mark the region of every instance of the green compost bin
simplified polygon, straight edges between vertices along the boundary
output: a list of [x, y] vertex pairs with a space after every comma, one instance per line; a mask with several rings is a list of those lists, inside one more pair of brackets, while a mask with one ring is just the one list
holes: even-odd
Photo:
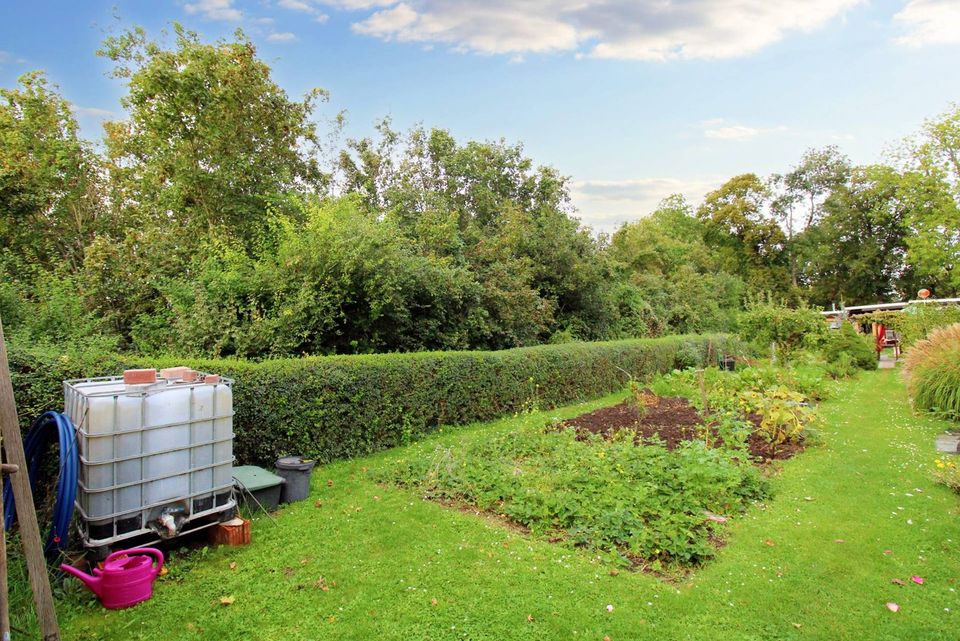
[[248, 465], [233, 467], [233, 475], [236, 487], [246, 508], [253, 514], [262, 508], [269, 512], [277, 509], [280, 499], [282, 487], [285, 482], [283, 478], [267, 470], [256, 466]]

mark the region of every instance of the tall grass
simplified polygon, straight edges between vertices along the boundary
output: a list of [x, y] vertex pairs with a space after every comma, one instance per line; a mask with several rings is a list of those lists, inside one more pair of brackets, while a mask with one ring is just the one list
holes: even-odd
[[930, 411], [955, 420], [960, 420], [960, 322], [934, 330], [925, 339], [919, 340], [910, 347], [905, 356], [905, 373], [914, 408], [919, 410]]

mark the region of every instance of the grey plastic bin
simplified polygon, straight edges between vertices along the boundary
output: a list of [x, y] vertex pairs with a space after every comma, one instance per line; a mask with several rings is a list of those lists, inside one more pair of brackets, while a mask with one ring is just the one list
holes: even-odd
[[281, 492], [280, 500], [284, 503], [296, 502], [306, 499], [309, 494], [311, 472], [317, 461], [305, 459], [301, 456], [289, 456], [280, 458], [275, 462], [276, 474], [285, 480]]

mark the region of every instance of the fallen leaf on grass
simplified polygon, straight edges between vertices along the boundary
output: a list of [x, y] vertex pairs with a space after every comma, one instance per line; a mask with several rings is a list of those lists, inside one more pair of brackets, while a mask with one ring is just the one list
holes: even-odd
[[237, 568], [237, 563], [234, 561], [229, 564], [229, 569], [234, 570]]
[[432, 606], [436, 606], [438, 605], [438, 601], [436, 598], [432, 598], [431, 600], [431, 604]]
[[922, 585], [924, 584], [924, 579], [921, 577], [916, 575], [911, 577], [911, 581], [915, 583], [915, 584]]
[[843, 539], [836, 539], [835, 538], [834, 543], [840, 544], [845, 543], [845, 540]]
[[527, 617], [527, 621], [530, 623], [534, 622], [534, 618], [532, 614], [528, 614]]
[[763, 543], [768, 546], [773, 546], [776, 544], [770, 539], [765, 539]]
[[316, 500], [318, 501], [315, 501], [314, 505], [316, 508], [320, 508], [324, 505], [323, 504], [321, 500]]
[[323, 591], [329, 591], [329, 587], [326, 583], [325, 579], [322, 575], [314, 583], [314, 588], [319, 589]]
[[897, 603], [889, 602], [885, 604], [887, 609], [891, 611], [892, 612], [897, 612], [900, 610], [900, 606]]
[[897, 585], [902, 586], [906, 585], [904, 581], [898, 578], [893, 578], [895, 579], [892, 579], [891, 583]]
[[232, 605], [235, 601], [235, 597], [231, 595], [225, 596], [220, 597], [219, 601], [220, 605], [225, 606]]
[[884, 550], [883, 553], [885, 555], [890, 555], [894, 552], [892, 550], [886, 549], [888, 550]]
[[612, 637], [606, 636], [603, 639], [603, 641], [612, 641], [611, 638]]
[[334, 483], [332, 479], [328, 479], [327, 482], [326, 481], [328, 487], [333, 487]]
[[800, 629], [802, 626], [802, 624], [798, 623], [792, 623], [792, 626], [796, 628], [796, 629]]

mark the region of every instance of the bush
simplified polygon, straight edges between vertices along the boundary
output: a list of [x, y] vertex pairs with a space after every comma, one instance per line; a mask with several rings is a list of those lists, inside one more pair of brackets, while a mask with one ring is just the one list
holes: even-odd
[[796, 350], [805, 345], [815, 344], [821, 340], [827, 329], [826, 323], [820, 313], [815, 309], [807, 307], [791, 308], [769, 297], [750, 302], [746, 311], [739, 318], [740, 335], [744, 340], [756, 343], [763, 348], [767, 348], [771, 343], [775, 344], [779, 356], [788, 362]]
[[868, 337], [858, 334], [851, 323], [844, 322], [839, 330], [831, 332], [825, 340], [822, 350], [823, 357], [836, 373], [842, 376], [847, 375], [856, 369], [871, 370], [877, 368], [877, 355], [872, 342]]
[[352, 457], [394, 446], [443, 424], [458, 424], [493, 419], [533, 405], [550, 407], [621, 390], [629, 378], [644, 379], [656, 373], [669, 371], [699, 353], [701, 366], [716, 350], [736, 351], [736, 344], [723, 336], [692, 336], [610, 342], [549, 345], [494, 352], [444, 352], [279, 359], [260, 362], [227, 359], [203, 360], [165, 358], [134, 362], [115, 356], [90, 353], [74, 355], [12, 347], [11, 366], [22, 425], [45, 409], [62, 407], [61, 379], [114, 374], [129, 366], [162, 367], [185, 364], [200, 370], [223, 374], [235, 379], [235, 454], [243, 463], [272, 463], [278, 455], [297, 453], [323, 461]]
[[924, 411], [930, 411], [954, 420], [960, 420], [960, 322], [933, 331], [926, 339], [919, 340], [905, 353], [905, 373], [914, 408]]

